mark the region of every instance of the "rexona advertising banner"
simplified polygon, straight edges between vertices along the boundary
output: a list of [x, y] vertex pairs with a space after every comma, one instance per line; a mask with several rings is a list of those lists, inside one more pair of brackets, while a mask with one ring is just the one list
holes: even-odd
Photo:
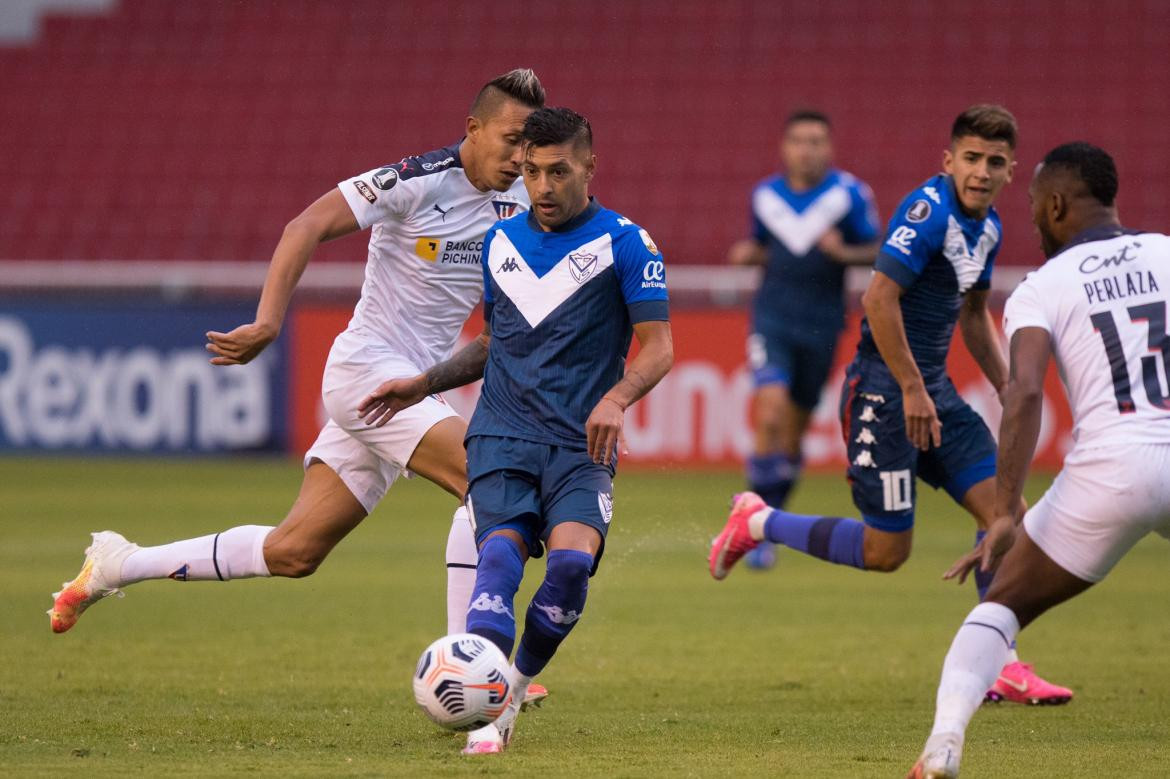
[[[656, 389], [627, 413], [626, 435], [630, 451], [626, 463], [734, 466], [742, 461], [752, 447], [751, 408], [752, 384], [746, 362], [747, 313], [735, 310], [684, 310], [671, 313], [675, 352], [675, 367]], [[325, 419], [320, 399], [320, 377], [333, 337], [347, 325], [351, 309], [305, 306], [293, 312], [290, 441], [293, 452], [303, 452], [312, 442]], [[831, 469], [845, 466], [845, 449], [838, 417], [838, 407], [845, 367], [852, 356], [859, 332], [859, 318], [852, 315], [838, 344], [834, 367], [805, 439], [806, 465]], [[1045, 395], [1043, 420], [1037, 460], [1044, 467], [1058, 468], [1071, 445], [1071, 421], [1055, 370], [1050, 370]], [[997, 433], [1001, 410], [997, 397], [957, 337], [947, 367], [960, 393], [988, 423], [993, 433]], [[466, 416], [471, 413], [478, 393], [475, 387], [444, 394], [448, 402]], [[482, 328], [482, 320], [474, 314], [464, 331], [464, 343]]]
[[28, 299], [17, 301], [0, 299], [0, 451], [204, 453], [286, 449], [287, 367], [284, 337], [271, 345], [259, 359], [246, 366], [220, 367], [209, 365], [203, 334], [209, 330], [227, 330], [253, 319], [255, 306], [171, 304], [122, 298], [102, 302]]

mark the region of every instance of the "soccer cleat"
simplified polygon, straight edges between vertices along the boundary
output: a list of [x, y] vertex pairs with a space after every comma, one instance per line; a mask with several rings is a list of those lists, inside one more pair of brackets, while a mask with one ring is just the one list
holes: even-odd
[[941, 733], [930, 736], [927, 741], [922, 754], [907, 776], [907, 779], [957, 779], [963, 743], [963, 736], [955, 733]]
[[1073, 696], [1072, 690], [1051, 683], [1038, 676], [1034, 671], [1032, 665], [1016, 661], [1005, 665], [997, 679], [985, 696], [985, 701], [998, 703], [1004, 701], [1032, 705], [1060, 705], [1069, 702]]
[[767, 570], [773, 568], [777, 560], [777, 556], [776, 547], [774, 543], [767, 541], [760, 541], [755, 548], [748, 552], [744, 557], [744, 563], [750, 568], [756, 570]]
[[748, 526], [748, 519], [758, 511], [767, 507], [760, 496], [752, 492], [743, 492], [734, 497], [731, 510], [725, 527], [712, 543], [709, 559], [709, 571], [716, 580], [722, 580], [727, 576], [732, 566], [745, 554], [755, 548], [760, 543], [751, 537]]
[[105, 597], [112, 595], [124, 596], [117, 587], [122, 564], [126, 557], [140, 548], [116, 532], [103, 531], [92, 534], [93, 542], [86, 550], [86, 558], [80, 572], [72, 581], [64, 583], [61, 591], [54, 594], [54, 605], [48, 612], [52, 630], [56, 633], [66, 632], [73, 626], [88, 607]]
[[489, 724], [481, 728], [468, 732], [467, 744], [462, 750], [463, 755], [493, 754], [502, 752], [506, 745], [502, 736], [495, 724]]
[[535, 683], [530, 683], [521, 704], [521, 711], [526, 711], [530, 708], [540, 708], [549, 694], [547, 689], [542, 685]]

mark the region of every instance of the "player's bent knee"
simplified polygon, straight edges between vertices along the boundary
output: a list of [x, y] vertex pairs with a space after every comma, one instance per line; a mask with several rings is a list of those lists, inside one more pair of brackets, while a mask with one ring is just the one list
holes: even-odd
[[264, 553], [265, 561], [271, 575], [289, 578], [302, 578], [312, 575], [319, 567], [328, 553], [311, 550], [294, 548], [278, 541], [271, 544], [265, 544]]
[[572, 591], [580, 590], [587, 587], [592, 565], [592, 555], [585, 554], [559, 555], [549, 554], [546, 572], [546, 580]]
[[911, 548], [908, 537], [898, 534], [876, 532], [867, 527], [864, 544], [864, 561], [866, 570], [881, 572], [892, 572], [898, 570], [906, 561], [910, 555]]

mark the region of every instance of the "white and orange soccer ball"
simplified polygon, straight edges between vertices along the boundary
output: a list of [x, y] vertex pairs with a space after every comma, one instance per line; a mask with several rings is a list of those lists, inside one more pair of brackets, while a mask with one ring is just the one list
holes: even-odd
[[435, 641], [422, 653], [413, 677], [413, 690], [417, 703], [432, 720], [444, 728], [456, 731], [467, 731], [482, 727], [496, 720], [508, 704], [512, 691], [508, 676], [508, 661], [500, 650], [491, 642], [479, 636], [464, 633], [445, 636]]

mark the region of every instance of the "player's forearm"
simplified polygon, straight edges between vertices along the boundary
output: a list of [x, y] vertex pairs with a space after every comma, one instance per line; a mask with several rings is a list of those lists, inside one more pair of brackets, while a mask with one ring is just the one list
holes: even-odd
[[968, 350], [988, 380], [998, 392], [1002, 392], [1007, 385], [1008, 377], [1008, 366], [989, 310], [985, 308], [974, 310], [964, 308], [959, 320], [960, 330]]
[[843, 244], [833, 257], [835, 262], [845, 265], [872, 265], [875, 261], [881, 245], [880, 241], [869, 244], [856, 245]]
[[904, 393], [924, 385], [921, 373], [913, 357], [905, 332], [900, 304], [898, 300], [866, 298], [864, 305], [866, 314], [875, 343], [886, 365]]
[[320, 240], [309, 230], [292, 222], [285, 229], [270, 262], [257, 310], [256, 322], [272, 329], [275, 335], [280, 330], [295, 288]]
[[482, 378], [488, 355], [489, 336], [481, 334], [473, 341], [446, 361], [437, 364], [425, 372], [426, 390], [427, 394], [435, 394], [469, 384]]
[[1041, 421], [1043, 394], [1040, 387], [1022, 386], [1016, 382], [1010, 382], [1004, 393], [1004, 408], [1000, 426], [998, 442], [995, 511], [997, 516], [1014, 516], [1021, 502], [1024, 485], [1039, 436]]
[[669, 371], [673, 364], [673, 345], [668, 333], [666, 338], [642, 345], [638, 354], [629, 364], [622, 379], [609, 390], [603, 397], [617, 404], [624, 410], [648, 393]]

